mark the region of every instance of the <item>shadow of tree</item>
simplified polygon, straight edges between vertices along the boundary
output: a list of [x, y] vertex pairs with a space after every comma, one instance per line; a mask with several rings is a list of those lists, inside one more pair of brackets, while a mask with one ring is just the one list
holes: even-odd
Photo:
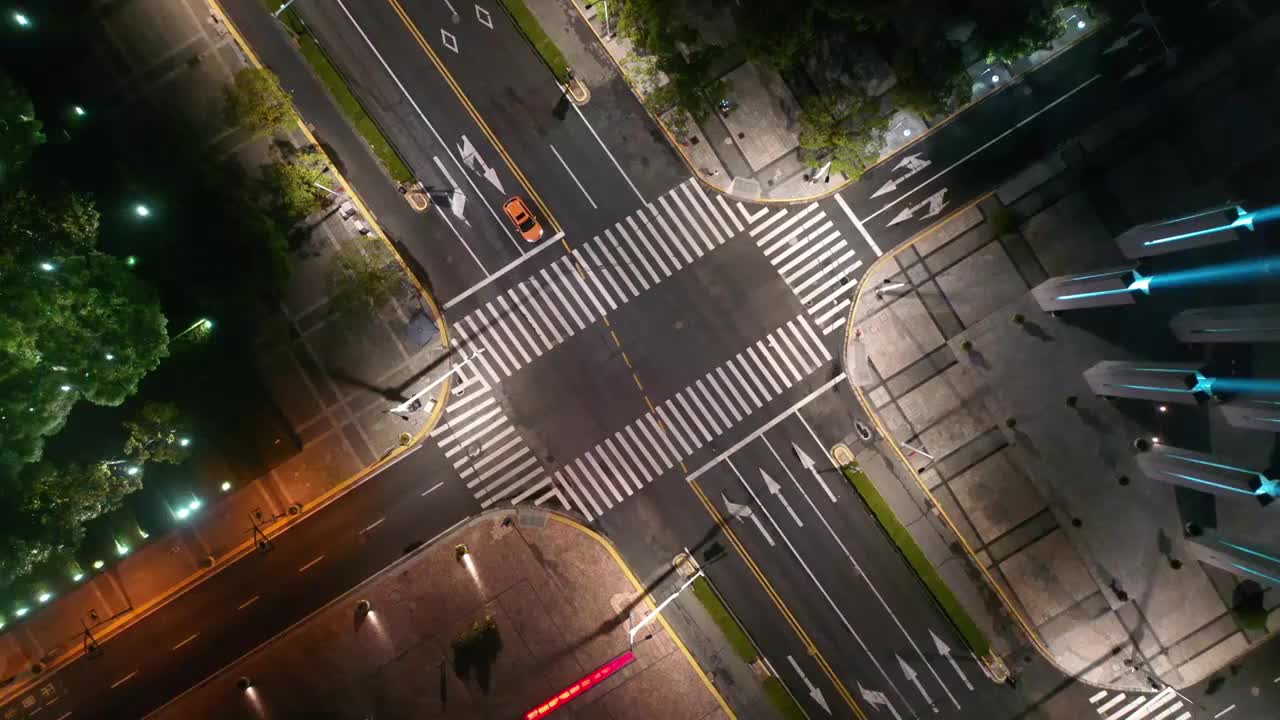
[[493, 664], [502, 649], [502, 640], [496, 622], [490, 615], [475, 622], [470, 629], [452, 643], [454, 674], [465, 683], [474, 675], [477, 685], [483, 693], [487, 694], [491, 686]]

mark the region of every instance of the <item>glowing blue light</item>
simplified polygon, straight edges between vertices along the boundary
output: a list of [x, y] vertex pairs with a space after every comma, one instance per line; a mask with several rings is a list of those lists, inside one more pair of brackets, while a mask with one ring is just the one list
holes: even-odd
[[1261, 577], [1275, 583], [1280, 584], [1280, 578], [1276, 578], [1251, 568], [1234, 563], [1230, 563], [1234, 567], [1245, 572]]
[[1070, 278], [1069, 281], [1073, 282], [1112, 276], [1115, 275], [1122, 275], [1132, 270], [1134, 268], [1127, 268], [1125, 269], [1098, 273]]
[[1166, 474], [1193, 482], [1202, 484], [1241, 494], [1253, 496], [1252, 492], [1238, 488], [1190, 476], [1165, 470]]
[[1059, 296], [1054, 299], [1062, 301], [1082, 299], [1094, 297], [1099, 297], [1111, 295], [1124, 294], [1131, 292], [1130, 288], [1115, 289]]
[[1253, 229], [1254, 214], [1247, 214], [1239, 217], [1230, 224], [1176, 235], [1144, 242], [1143, 246], [1152, 246], [1170, 243], [1217, 233], [1243, 226], [1251, 230]]
[[1256, 471], [1230, 466], [1210, 461], [1194, 458], [1173, 453], [1169, 453], [1168, 456], [1184, 461], [1236, 472], [1252, 475], [1260, 475]]
[[1193, 330], [1194, 333], [1212, 334], [1219, 333], [1254, 332], [1275, 332], [1280, 331], [1280, 328], [1225, 328], [1221, 329], [1209, 329]]
[[1138, 390], [1158, 392], [1177, 393], [1184, 394], [1194, 392], [1191, 390], [1176, 388], [1170, 388], [1154, 386], [1150, 386], [1131, 384], [1112, 384], [1109, 386], [1114, 387]]
[[1225, 540], [1219, 540], [1219, 543], [1243, 552], [1259, 557], [1277, 564], [1280, 564], [1280, 558], [1275, 557]]
[[1253, 394], [1280, 395], [1280, 379], [1270, 378], [1215, 378], [1205, 378], [1204, 385], [1214, 391], [1235, 394]]

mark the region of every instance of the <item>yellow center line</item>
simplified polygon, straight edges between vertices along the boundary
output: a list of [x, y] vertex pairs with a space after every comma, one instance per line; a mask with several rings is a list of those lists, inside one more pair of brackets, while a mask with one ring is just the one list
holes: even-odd
[[193, 640], [200, 634], [198, 632], [190, 635], [190, 636], [173, 646], [171, 649], [175, 651]]
[[414, 23], [397, 0], [387, 0], [413, 36], [471, 116], [486, 137], [508, 166], [517, 180], [539, 206], [555, 231], [560, 232], [562, 228], [552, 213], [548, 205], [544, 202], [493, 132], [482, 118], [463, 90], [449, 72], [440, 58], [432, 49]]

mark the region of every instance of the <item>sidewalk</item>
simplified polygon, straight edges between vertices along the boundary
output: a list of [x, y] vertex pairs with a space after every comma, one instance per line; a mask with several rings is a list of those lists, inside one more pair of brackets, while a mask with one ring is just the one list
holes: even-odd
[[[742, 200], [792, 202], [813, 198], [840, 190], [852, 180], [842, 173], [813, 179], [814, 171], [799, 156], [800, 92], [811, 93], [813, 88], [793, 88], [775, 69], [736, 57], [731, 49], [729, 65], [719, 78], [726, 83], [726, 98], [732, 103], [730, 111], [712, 113], [700, 123], [673, 111], [658, 117], [670, 141], [680, 152], [692, 173], [717, 190]], [[866, 77], [836, 79], [860, 84], [885, 107], [890, 119], [880, 155], [881, 161], [923, 136], [929, 129], [966, 110], [967, 106], [1008, 85], [1010, 79], [1034, 69], [1097, 28], [1082, 10], [1064, 9], [1061, 13], [1067, 28], [1051, 47], [1009, 65], [977, 63], [967, 71], [973, 81], [971, 99], [946, 116], [928, 119], [889, 106], [888, 92], [898, 80], [886, 61], [864, 48], [861, 67]], [[606, 18], [606, 3], [581, 0], [525, 0], [542, 22], [548, 26], [569, 6], [592, 31], [597, 41], [643, 101], [653, 90], [636, 70], [645, 63], [628, 39], [617, 33], [617, 18], [613, 8]], [[704, 11], [693, 22], [704, 35], [719, 45], [733, 47], [737, 32], [731, 11], [726, 5], [689, 6], [689, 12]], [[568, 35], [551, 33], [576, 70], [580, 59], [593, 61], [597, 53], [573, 47], [579, 41]], [[820, 60], [810, 58], [799, 73], [822, 71]]]
[[[216, 487], [225, 479], [234, 490], [219, 498], [204, 497], [205, 506], [185, 524], [157, 537], [20, 622], [10, 622], [0, 640], [0, 677], [15, 680], [0, 690], [0, 701], [13, 697], [29, 683], [33, 664], [44, 665], [44, 677], [81, 653], [81, 620], [89, 625], [100, 642], [252, 548], [252, 524], [272, 536], [367, 475], [370, 467], [423, 437], [438, 416], [437, 398], [447, 391], [447, 381], [423, 397], [420, 411], [395, 414], [386, 411], [442, 377], [448, 368], [443, 322], [429, 297], [402, 267], [376, 222], [333, 169], [317, 179], [337, 195], [328, 209], [307, 220], [314, 228], [309, 240], [290, 254], [291, 279], [278, 308], [264, 313], [256, 355], [259, 373], [290, 426], [291, 435], [263, 440], [277, 465], [265, 475], [241, 485], [217, 457], [194, 457], [188, 466], [199, 486]], [[204, 0], [133, 0], [115, 5], [101, 17], [103, 45], [86, 50], [87, 63], [104, 95], [94, 105], [145, 104], [171, 113], [175, 122], [191, 129], [193, 140], [224, 154], [234, 155], [252, 174], [269, 161], [269, 145], [284, 142], [299, 148], [317, 143], [301, 126], [284, 137], [258, 138], [220, 124], [222, 88], [236, 71], [251, 64], [229, 29]], [[330, 312], [328, 278], [339, 250], [360, 252], [404, 279], [395, 297], [378, 315], [344, 320]], [[348, 159], [369, 150], [331, 135], [324, 146]]]
[[[727, 720], [734, 717], [664, 620], [651, 622], [630, 646], [627, 628], [651, 612], [652, 604], [643, 600], [643, 589], [606, 540], [572, 521], [542, 511], [523, 508], [517, 511], [491, 511], [395, 564], [150, 716], [154, 718], [227, 717], [252, 709], [269, 717], [519, 718], [607, 663], [633, 651], [634, 661], [584, 689], [558, 711], [557, 716], [625, 720], [661, 717], [671, 720]], [[464, 668], [452, 643], [477, 622], [492, 617], [499, 641]], [[235, 686], [240, 676], [252, 679], [254, 692], [247, 694]], [[468, 562], [459, 562], [454, 549], [461, 544], [468, 550]], [[355, 605], [367, 599], [372, 612], [361, 616]]]
[[[1132, 321], [1127, 332], [1102, 332], [1086, 319], [1055, 318], [1042, 313], [1027, 291], [1047, 277], [1124, 264], [1113, 238], [1131, 225], [1187, 211], [1189, 198], [1218, 197], [1225, 187], [1272, 187], [1273, 165], [1256, 159], [1276, 149], [1253, 132], [1228, 137], [1201, 119], [1175, 117], [1169, 108], [1248, 103], [1258, 88], [1246, 80], [1254, 67], [1273, 64], [1280, 23], [1273, 17], [1233, 46], [1176, 76], [1150, 103], [1118, 111], [1009, 180], [992, 194], [955, 213], [877, 262], [863, 278], [850, 325], [848, 356], [857, 393], [880, 434], [852, 450], [974, 618], [992, 630], [994, 643], [1017, 674], [1018, 624], [1025, 623], [1035, 644], [1062, 670], [1091, 684], [1125, 690], [1149, 689], [1151, 677], [1180, 689], [1204, 678], [1268, 636], [1242, 632], [1229, 612], [1238, 580], [1198, 561], [1184, 545], [1180, 504], [1168, 487], [1142, 477], [1129, 447], [1132, 438], [1151, 431], [1138, 419], [1091, 395], [1080, 373], [1099, 359], [1139, 359], [1148, 336], [1167, 335], [1163, 305]], [[979, 563], [1009, 599], [1017, 616], [1010, 616], [978, 573]], [[1201, 434], [1216, 447], [1241, 441], [1215, 426]], [[1274, 439], [1253, 433], [1253, 450], [1264, 455]], [[901, 461], [882, 460], [898, 446]]]

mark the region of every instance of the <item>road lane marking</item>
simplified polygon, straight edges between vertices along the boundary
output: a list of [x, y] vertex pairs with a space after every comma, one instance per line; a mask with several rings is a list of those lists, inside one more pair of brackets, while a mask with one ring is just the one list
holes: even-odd
[[[1098, 73], [1031, 115], [946, 168], [915, 186], [867, 217], [868, 221], [897, 204], [917, 191], [937, 180], [994, 144], [1072, 96], [1084, 88], [1102, 77], [1101, 73]], [[844, 202], [837, 193], [837, 201], [845, 208]], [[854, 219], [855, 225], [860, 224]], [[850, 211], [851, 220], [854, 217]]]
[[260, 597], [260, 595], [256, 595], [251, 598], [240, 605], [235, 609], [242, 610], [246, 608], [256, 602]]
[[383, 516], [362, 530], [358, 533], [362, 535], [374, 529], [384, 522], [386, 518]]
[[[588, 129], [632, 190], [643, 205], [647, 202], [626, 173], [622, 168], [612, 153], [603, 142], [583, 113], [576, 103], [570, 102], [570, 105], [582, 120]], [[568, 87], [562, 85], [561, 89], [569, 99]]]
[[1233, 704], [1213, 716], [1215, 720], [1227, 714], [1235, 709], [1237, 705]]
[[187, 644], [196, 638], [200, 634], [197, 632], [192, 634], [188, 637], [175, 645], [170, 650], [175, 651]]
[[443, 482], [439, 482], [437, 483], [421, 493], [420, 495], [424, 497], [427, 495], [443, 486]]
[[1106, 697], [1109, 693], [1105, 690], [1103, 690], [1090, 697], [1089, 700], [1090, 704], [1095, 704], [1102, 699]]
[[139, 671], [134, 671], [132, 672], [113, 683], [109, 687], [113, 689], [123, 684], [131, 679], [137, 675]]
[[845, 378], [845, 374], [841, 373], [820, 386], [789, 408], [763, 425], [749, 436], [741, 440], [702, 466], [686, 476], [687, 482], [692, 482], [717, 464], [723, 461], [742, 447], [776, 425], [784, 419], [794, 413]]
[[743, 224], [732, 211], [722, 194], [717, 193], [714, 197], [721, 208], [730, 219], [739, 232], [743, 231], [745, 227]]
[[434, 208], [455, 236], [484, 273], [487, 279], [492, 277], [487, 269], [472, 249], [461, 236], [453, 225], [447, 214], [440, 208], [439, 204], [433, 203]]
[[579, 189], [594, 209], [598, 209], [598, 206], [570, 168], [553, 144], [548, 144], [551, 150], [557, 159], [564, 168]]
[[326, 556], [322, 555], [318, 556], [304, 565], [299, 568], [297, 572], [300, 573], [304, 572], [311, 567], [322, 560]]
[[855, 630], [800, 554], [752, 488], [735, 466], [732, 461], [725, 462], [751, 496], [756, 505], [760, 509], [791, 552], [793, 556], [826, 600], [845, 628], [855, 640], [888, 684], [900, 698], [909, 711], [914, 712], [910, 703]]
[[1119, 720], [1124, 717], [1135, 708], [1147, 702], [1147, 697], [1140, 695], [1130, 702], [1119, 709], [1106, 719], [1109, 720]]
[[1117, 693], [1112, 699], [1097, 707], [1097, 712], [1100, 714], [1104, 714], [1112, 708], [1123, 702], [1126, 697], [1125, 693]]
[[[549, 247], [560, 246], [559, 242], [564, 236], [564, 232], [560, 231], [551, 237], [541, 242], [531, 251], [525, 253], [493, 273], [486, 273], [486, 279], [472, 286], [443, 305], [443, 309], [448, 310], [481, 289], [489, 285], [524, 262], [533, 258]], [[444, 216], [448, 224], [447, 216]]]
[[882, 251], [872, 238], [865, 228], [863, 224], [856, 216], [838, 191], [834, 196], [838, 204], [845, 213], [876, 255], [878, 257], [882, 255]]
[[57, 718], [56, 720], [65, 720], [71, 716], [73, 712], [69, 711], [62, 715]]

